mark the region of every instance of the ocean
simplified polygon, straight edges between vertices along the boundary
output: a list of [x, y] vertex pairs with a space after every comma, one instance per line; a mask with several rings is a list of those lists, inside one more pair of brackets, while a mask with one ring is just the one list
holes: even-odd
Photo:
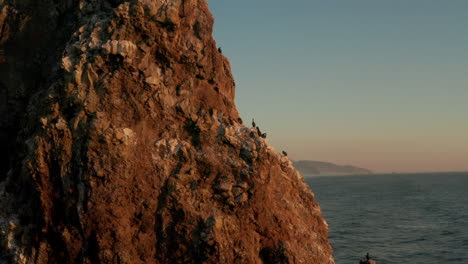
[[329, 225], [329, 234], [330, 242], [334, 250], [334, 256], [337, 264], [357, 263], [368, 251], [370, 256], [380, 264], [395, 264], [400, 263], [423, 264], [468, 264], [468, 173], [430, 173], [426, 174], [402, 174], [351, 176], [321, 177], [306, 178], [306, 182], [310, 185], [322, 209], [322, 213]]

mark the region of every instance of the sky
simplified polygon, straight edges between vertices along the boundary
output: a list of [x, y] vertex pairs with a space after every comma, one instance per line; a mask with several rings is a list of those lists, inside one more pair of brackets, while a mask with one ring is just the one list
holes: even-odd
[[288, 0], [239, 0], [233, 1], [207, 0], [215, 19], [214, 38], [225, 56], [229, 58], [236, 83], [236, 105], [245, 123], [249, 125], [253, 117], [277, 151], [285, 150], [293, 160], [315, 160], [362, 167], [382, 172], [468, 171], [468, 14], [468, 0], [352, 0]]

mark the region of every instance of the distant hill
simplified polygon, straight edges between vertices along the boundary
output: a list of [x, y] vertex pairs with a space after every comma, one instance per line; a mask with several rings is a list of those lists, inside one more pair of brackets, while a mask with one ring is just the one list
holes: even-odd
[[327, 162], [316, 161], [302, 160], [300, 161], [294, 161], [293, 163], [295, 167], [304, 177], [317, 176], [347, 175], [372, 174], [373, 172], [367, 169], [357, 167], [348, 165], [343, 166]]

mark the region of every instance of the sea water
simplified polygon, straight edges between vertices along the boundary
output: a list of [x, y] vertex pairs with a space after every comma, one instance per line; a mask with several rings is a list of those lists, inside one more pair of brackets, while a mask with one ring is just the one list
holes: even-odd
[[334, 256], [337, 264], [357, 263], [367, 252], [380, 264], [412, 263], [429, 264], [433, 263], [468, 264], [468, 173], [439, 173], [437, 174], [407, 174], [325, 177], [306, 178], [306, 182], [310, 185], [322, 209], [323, 215], [329, 225], [329, 238], [334, 251]]

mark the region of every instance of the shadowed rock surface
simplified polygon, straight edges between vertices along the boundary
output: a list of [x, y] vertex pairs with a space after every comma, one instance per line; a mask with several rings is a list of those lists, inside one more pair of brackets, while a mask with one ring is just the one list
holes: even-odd
[[242, 124], [234, 104], [234, 84], [228, 60], [219, 52], [211, 36], [213, 20], [205, 0], [137, 0], [131, 1], [109, 0], [0, 0], [0, 139], [2, 144], [0, 171], [0, 263], [334, 263], [327, 235], [327, 226], [309, 188], [287, 158], [274, 151], [264, 139]]

